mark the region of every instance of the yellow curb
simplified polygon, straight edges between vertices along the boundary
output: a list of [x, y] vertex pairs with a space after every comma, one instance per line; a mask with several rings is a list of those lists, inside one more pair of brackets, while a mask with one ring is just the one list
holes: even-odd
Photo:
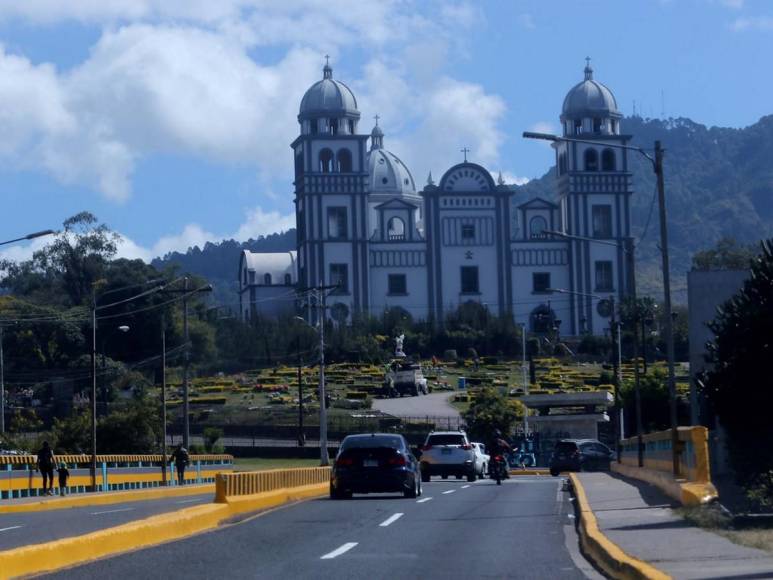
[[531, 468], [525, 469], [512, 469], [509, 471], [510, 475], [549, 475], [549, 469]]
[[698, 506], [718, 499], [718, 493], [715, 487], [710, 481], [704, 482], [674, 479], [672, 473], [667, 473], [644, 467], [613, 463], [611, 467], [612, 471], [631, 478], [646, 482], [658, 488], [671, 498], [686, 506]]
[[11, 578], [53, 571], [128, 551], [152, 546], [169, 541], [181, 539], [200, 532], [216, 528], [219, 524], [237, 515], [277, 506], [292, 501], [296, 501], [326, 494], [329, 485], [325, 483], [261, 493], [229, 499], [228, 503], [195, 506], [75, 537], [0, 552], [0, 578]]
[[79, 507], [107, 505], [136, 501], [143, 501], [210, 493], [215, 494], [215, 484], [206, 484], [204, 485], [181, 486], [154, 488], [143, 490], [108, 492], [52, 498], [33, 502], [5, 505], [0, 504], [0, 514], [46, 511]]
[[589, 504], [585, 491], [576, 474], [572, 473], [568, 475], [572, 483], [580, 516], [579, 526], [580, 534], [580, 540], [583, 550], [606, 574], [615, 579], [668, 580], [672, 577], [648, 563], [631, 556], [610, 540], [599, 529], [597, 520]]

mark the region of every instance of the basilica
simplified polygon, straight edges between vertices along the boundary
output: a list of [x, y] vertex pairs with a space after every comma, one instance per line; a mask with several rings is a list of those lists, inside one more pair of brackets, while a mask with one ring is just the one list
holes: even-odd
[[377, 122], [369, 134], [360, 132], [361, 115], [355, 95], [345, 83], [335, 78], [330, 64], [323, 66], [323, 78], [312, 85], [303, 96], [298, 116], [299, 134], [292, 144], [298, 250], [284, 253], [242, 253], [239, 264], [240, 317], [246, 320], [257, 315], [273, 316], [305, 307], [299, 299], [311, 287], [326, 286], [330, 317], [343, 323], [359, 312], [379, 316], [387, 309], [402, 308], [415, 320], [432, 320], [441, 325], [447, 313], [472, 300], [496, 315], [509, 316], [532, 332], [560, 331], [561, 335], [604, 334], [609, 328], [611, 307], [633, 291], [633, 250], [630, 214], [631, 176], [626, 146], [632, 136], [620, 133], [621, 115], [611, 90], [596, 80], [588, 62], [583, 79], [566, 94], [560, 117], [562, 135], [553, 143], [556, 159], [555, 200], [536, 198], [525, 200], [517, 189], [494, 177], [483, 167], [467, 159], [445, 171], [436, 182], [431, 175], [419, 188], [407, 164], [387, 149], [388, 141]]

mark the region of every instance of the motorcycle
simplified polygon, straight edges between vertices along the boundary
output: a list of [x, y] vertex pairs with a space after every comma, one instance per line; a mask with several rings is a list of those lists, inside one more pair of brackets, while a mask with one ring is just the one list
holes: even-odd
[[498, 454], [494, 456], [492, 464], [490, 466], [490, 471], [492, 479], [496, 479], [497, 485], [501, 485], [501, 480], [508, 478], [507, 467], [507, 463], [504, 456]]

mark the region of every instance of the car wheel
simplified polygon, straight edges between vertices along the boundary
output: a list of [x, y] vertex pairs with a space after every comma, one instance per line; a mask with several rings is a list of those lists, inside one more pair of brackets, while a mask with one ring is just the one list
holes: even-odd
[[422, 487], [421, 483], [422, 481], [420, 478], [418, 481], [418, 491], [417, 495], [420, 496], [422, 495]]
[[430, 472], [426, 470], [422, 470], [421, 475], [421, 481], [424, 482], [429, 482], [431, 478]]
[[477, 478], [477, 476], [475, 472], [473, 471], [472, 473], [468, 474], [467, 479], [468, 482], [475, 482]]
[[403, 493], [404, 497], [412, 499], [417, 497], [418, 493], [418, 484], [416, 479], [414, 479], [413, 484], [410, 489], [405, 489]]
[[554, 468], [551, 468], [550, 471], [551, 476], [555, 477], [559, 475], [559, 470]]
[[444, 474], [440, 477], [445, 480], [448, 479], [448, 475], [446, 474]]
[[329, 495], [331, 500], [335, 500], [342, 499], [342, 495], [331, 483], [330, 488], [330, 490]]

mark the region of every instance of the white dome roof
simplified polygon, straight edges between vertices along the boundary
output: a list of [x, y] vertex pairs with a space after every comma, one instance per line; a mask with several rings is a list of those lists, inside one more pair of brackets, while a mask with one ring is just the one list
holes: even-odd
[[617, 107], [616, 99], [611, 91], [604, 85], [593, 79], [593, 70], [588, 63], [585, 69], [585, 79], [573, 87], [565, 97], [562, 110], [562, 120], [596, 117], [623, 117]]
[[352, 91], [343, 82], [332, 79], [332, 68], [326, 64], [323, 70], [323, 79], [317, 82], [308, 89], [302, 99], [299, 113], [299, 117], [308, 116], [326, 116], [333, 115], [340, 116], [349, 115], [359, 118], [360, 114], [357, 108], [357, 101]]
[[243, 250], [240, 267], [249, 271], [254, 271], [256, 282], [262, 285], [266, 274], [271, 275], [273, 284], [281, 284], [284, 280], [285, 274], [290, 274], [293, 282], [296, 280], [296, 251], [265, 253], [252, 252], [249, 250]]
[[414, 180], [407, 166], [394, 154], [380, 147], [370, 149], [367, 160], [369, 175], [369, 193], [405, 195], [416, 195], [416, 190]]

